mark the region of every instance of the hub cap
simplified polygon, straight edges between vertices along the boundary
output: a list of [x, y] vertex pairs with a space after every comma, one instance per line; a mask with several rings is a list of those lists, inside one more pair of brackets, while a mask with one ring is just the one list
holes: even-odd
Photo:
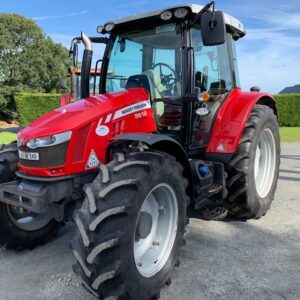
[[37, 214], [23, 210], [22, 209], [13, 207], [7, 204], [7, 208], [8, 214], [11, 220], [19, 229], [27, 231], [33, 231], [38, 230], [44, 227], [45, 226], [52, 220], [53, 216], [48, 212], [46, 212], [42, 214]]
[[254, 168], [255, 184], [257, 193], [259, 197], [263, 198], [267, 196], [271, 188], [274, 179], [276, 164], [276, 151], [275, 140], [273, 134], [271, 130], [267, 128], [261, 133], [258, 144], [256, 149], [255, 158]]
[[160, 184], [153, 188], [146, 198], [141, 208], [135, 231], [134, 250], [134, 257], [137, 268], [140, 274], [145, 277], [151, 277], [160, 271], [167, 261], [173, 248], [176, 236], [178, 224], [178, 208], [176, 195], [172, 187], [167, 184]]

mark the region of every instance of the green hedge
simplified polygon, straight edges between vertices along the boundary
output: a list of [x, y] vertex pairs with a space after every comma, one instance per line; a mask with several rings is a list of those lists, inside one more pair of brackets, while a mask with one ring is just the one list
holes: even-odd
[[283, 126], [290, 127], [296, 127], [300, 126], [300, 94], [282, 94], [278, 95], [273, 95], [276, 100], [276, 104], [278, 113], [279, 124], [282, 128]]
[[[59, 98], [60, 94], [35, 94], [23, 93], [15, 96], [15, 102], [18, 115], [18, 120], [21, 126], [26, 126], [34, 120], [45, 113], [54, 109], [59, 106]], [[284, 94], [280, 95], [274, 95], [276, 102], [278, 112], [279, 120], [279, 125], [289, 127], [296, 127], [300, 126], [300, 94]]]
[[21, 126], [25, 126], [29, 124], [36, 119], [47, 112], [57, 108], [59, 105], [59, 100], [60, 94], [42, 94], [44, 93], [32, 94], [19, 94], [15, 96], [15, 103], [18, 116], [18, 120]]

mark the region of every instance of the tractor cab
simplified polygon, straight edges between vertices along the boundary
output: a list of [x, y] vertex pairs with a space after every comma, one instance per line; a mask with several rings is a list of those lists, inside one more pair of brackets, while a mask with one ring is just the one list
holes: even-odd
[[143, 88], [148, 92], [156, 122], [157, 132], [168, 135], [179, 142], [187, 149], [191, 150], [208, 146], [213, 121], [222, 103], [233, 89], [239, 86], [239, 82], [234, 41], [245, 35], [242, 24], [233, 17], [214, 10], [213, 2], [205, 6], [195, 5], [177, 6], [110, 22], [97, 28], [98, 33], [110, 35], [100, 41], [106, 43], [106, 49], [102, 60], [101, 79], [97, 88], [99, 93], [119, 92], [134, 88]]

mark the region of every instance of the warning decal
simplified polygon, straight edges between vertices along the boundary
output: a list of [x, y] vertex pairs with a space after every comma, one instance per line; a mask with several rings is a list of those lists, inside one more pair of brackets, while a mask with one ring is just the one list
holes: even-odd
[[94, 150], [92, 150], [89, 157], [86, 167], [86, 169], [88, 169], [98, 167], [100, 162], [99, 161], [96, 154], [95, 154]]

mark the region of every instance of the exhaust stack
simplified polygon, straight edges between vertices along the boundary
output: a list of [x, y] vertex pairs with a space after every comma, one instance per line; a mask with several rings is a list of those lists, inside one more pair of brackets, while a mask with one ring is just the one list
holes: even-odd
[[92, 47], [92, 43], [88, 36], [85, 33], [81, 32], [81, 38], [84, 44], [85, 48], [83, 55], [83, 59], [81, 69], [81, 98], [85, 98], [89, 97], [90, 93], [89, 89], [90, 77], [90, 72], [92, 60], [92, 53], [93, 55]]

